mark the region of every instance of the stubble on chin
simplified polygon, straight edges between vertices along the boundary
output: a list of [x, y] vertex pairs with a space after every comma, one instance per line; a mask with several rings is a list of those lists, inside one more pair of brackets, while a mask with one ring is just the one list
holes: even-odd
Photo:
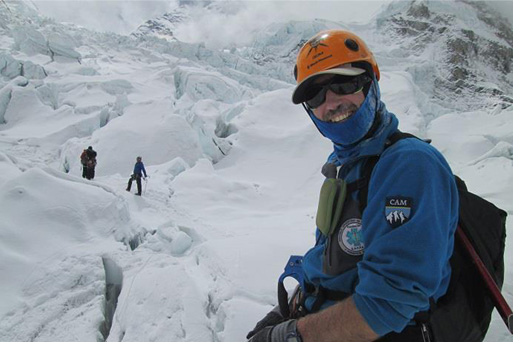
[[347, 103], [349, 104], [342, 103], [336, 108], [327, 112], [323, 121], [332, 122], [333, 122], [332, 119], [341, 114], [343, 114], [348, 115], [346, 119], [350, 117], [355, 113], [356, 113], [359, 108], [358, 106], [352, 103]]

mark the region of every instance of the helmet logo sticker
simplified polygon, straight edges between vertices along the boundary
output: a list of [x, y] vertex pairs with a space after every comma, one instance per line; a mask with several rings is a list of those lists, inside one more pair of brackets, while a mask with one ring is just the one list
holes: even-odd
[[396, 228], [400, 226], [406, 222], [410, 219], [411, 213], [412, 199], [410, 198], [397, 196], [397, 197], [386, 197], [385, 214], [385, 218], [392, 228]]
[[317, 51], [319, 47], [319, 46], [328, 47], [330, 47], [328, 45], [323, 43], [323, 41], [330, 35], [326, 34], [322, 34], [322, 35], [314, 37], [309, 41], [307, 43], [310, 47], [306, 57], [308, 58], [312, 52], [313, 50], [314, 54], [311, 58], [312, 62], [305, 67], [308, 69], [310, 69], [317, 64], [325, 60], [333, 57], [333, 55], [331, 54], [327, 55], [329, 56], [324, 56], [324, 51]]
[[364, 245], [362, 237], [362, 228], [361, 219], [353, 218], [344, 222], [341, 227], [338, 234], [338, 241], [339, 245], [344, 252], [352, 256], [358, 256], [364, 254]]
[[[322, 43], [322, 41], [328, 37], [328, 35], [324, 34], [323, 35], [317, 36], [311, 39], [308, 43], [310, 47], [310, 49], [307, 54], [307, 58], [309, 56], [313, 49], [315, 52], [317, 52], [317, 48], [320, 46], [328, 47], [328, 45]], [[316, 56], [312, 57], [315, 58]]]

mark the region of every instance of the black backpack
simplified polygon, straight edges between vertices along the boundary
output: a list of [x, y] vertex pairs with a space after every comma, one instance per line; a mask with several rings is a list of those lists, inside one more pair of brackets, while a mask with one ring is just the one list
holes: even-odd
[[[456, 238], [454, 250], [450, 260], [452, 274], [447, 293], [439, 299], [437, 303], [433, 303], [428, 314], [424, 316], [431, 329], [435, 342], [479, 342], [483, 341], [489, 326], [494, 305], [486, 285], [464, 247]], [[459, 224], [483, 262], [498, 287], [502, 288], [504, 277], [504, 256], [506, 232], [506, 219], [507, 213], [484, 199], [468, 191], [464, 181], [455, 175], [459, 196], [460, 211], [459, 216]], [[364, 182], [359, 194], [359, 199], [363, 209], [366, 208], [368, 185], [373, 168], [379, 160], [379, 155], [370, 159], [364, 169]], [[391, 136], [385, 148], [392, 146], [397, 141], [405, 138], [416, 137], [408, 133], [398, 131]]]

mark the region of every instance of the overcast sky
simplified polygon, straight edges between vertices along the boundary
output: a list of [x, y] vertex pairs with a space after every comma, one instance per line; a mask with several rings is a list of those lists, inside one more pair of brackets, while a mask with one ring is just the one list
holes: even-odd
[[[241, 1], [237, 0], [216, 1], [221, 5], [230, 8], [227, 14], [214, 16], [201, 10], [195, 11], [195, 23], [182, 27], [180, 31], [175, 32], [180, 40], [190, 42], [200, 42], [207, 41], [211, 47], [231, 44], [244, 45], [250, 37], [246, 34], [259, 29], [273, 22], [292, 20], [310, 20], [318, 18], [344, 22], [368, 22], [377, 12], [393, 0], [373, 0], [359, 1], [349, 0], [327, 1], [277, 0], [272, 1], [260, 0]], [[111, 0], [107, 1], [87, 0], [24, 0], [33, 2], [43, 14], [63, 22], [71, 22], [97, 31], [110, 31], [122, 34], [128, 34], [145, 21], [177, 8], [179, 0], [156, 1], [152, 0]], [[513, 0], [487, 1], [487, 3], [505, 15], [513, 16]]]
[[[378, 1], [269, 1], [254, 0], [250, 1], [244, 1], [242, 6], [234, 6], [237, 10], [235, 15], [214, 18], [211, 16], [202, 18], [198, 21], [197, 32], [182, 32], [191, 40], [199, 39], [203, 31], [211, 32], [215, 25], [227, 27], [233, 27], [233, 31], [238, 31], [260, 27], [271, 22], [287, 20], [306, 20], [320, 18], [339, 21], [354, 22], [368, 22], [382, 5], [390, 2], [392, 0]], [[33, 2], [44, 15], [52, 17], [59, 21], [72, 22], [93, 29], [103, 31], [111, 31], [122, 34], [128, 34], [144, 21], [162, 14], [177, 7], [177, 0], [165, 1], [100, 1], [68, 0], [55, 1], [33, 0]], [[233, 5], [236, 0], [222, 2]]]

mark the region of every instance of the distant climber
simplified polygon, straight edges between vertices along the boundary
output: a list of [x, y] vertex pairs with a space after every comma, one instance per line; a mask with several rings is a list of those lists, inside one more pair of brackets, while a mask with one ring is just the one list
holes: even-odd
[[138, 156], [136, 159], [136, 164], [135, 162], [133, 173], [130, 178], [127, 186], [126, 191], [130, 192], [131, 187], [133, 180], [136, 180], [137, 186], [137, 191], [136, 195], [141, 197], [142, 189], [141, 178], [147, 179], [146, 178], [148, 177], [143, 163], [142, 161], [142, 157]]
[[90, 180], [94, 179], [95, 173], [95, 168], [97, 163], [96, 160], [97, 152], [93, 150], [92, 146], [89, 146], [88, 149], [84, 149], [80, 157], [82, 166], [82, 177], [87, 179]]
[[87, 149], [84, 149], [82, 153], [81, 154], [80, 158], [82, 166], [82, 177], [85, 178], [86, 178], [87, 174]]

